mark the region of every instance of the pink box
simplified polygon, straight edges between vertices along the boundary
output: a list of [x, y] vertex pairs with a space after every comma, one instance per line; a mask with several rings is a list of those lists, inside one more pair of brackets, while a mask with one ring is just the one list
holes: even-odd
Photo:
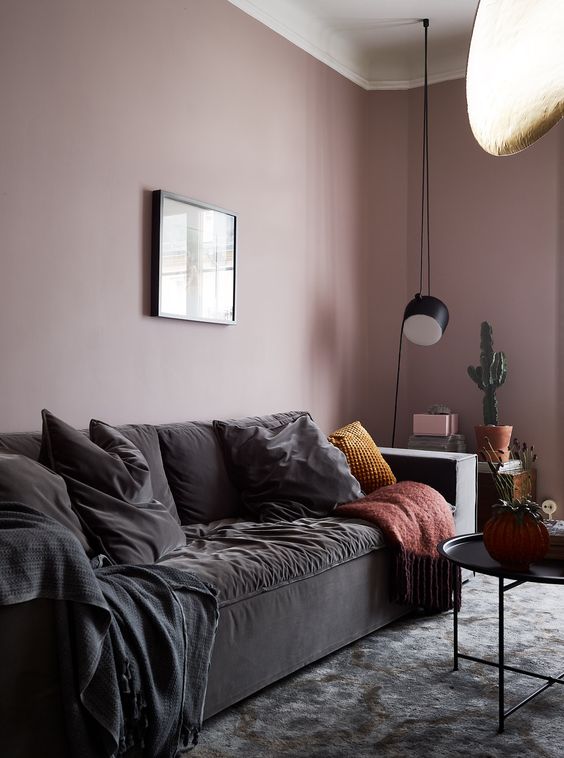
[[413, 434], [418, 435], [445, 436], [458, 433], [458, 414], [413, 414]]

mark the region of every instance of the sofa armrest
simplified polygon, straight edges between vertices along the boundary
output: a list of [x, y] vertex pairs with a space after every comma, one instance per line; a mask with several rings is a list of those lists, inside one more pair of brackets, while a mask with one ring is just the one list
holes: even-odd
[[477, 458], [476, 454], [456, 453], [446, 453], [420, 450], [393, 448], [381, 448], [381, 452], [391, 468], [398, 481], [410, 480], [427, 484], [440, 492], [450, 504], [456, 507], [455, 516], [456, 534], [462, 534], [476, 532], [477, 470]]

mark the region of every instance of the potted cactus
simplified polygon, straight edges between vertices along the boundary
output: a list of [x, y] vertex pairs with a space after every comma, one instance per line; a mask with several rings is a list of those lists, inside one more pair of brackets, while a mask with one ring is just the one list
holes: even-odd
[[484, 393], [483, 402], [483, 418], [484, 424], [475, 427], [476, 441], [478, 452], [491, 444], [494, 450], [499, 451], [500, 460], [504, 462], [509, 460], [509, 447], [513, 426], [500, 425], [496, 392], [499, 387], [505, 382], [507, 374], [507, 358], [503, 352], [494, 351], [493, 346], [492, 326], [484, 320], [481, 325], [480, 354], [480, 366], [468, 366], [467, 372], [470, 377]]

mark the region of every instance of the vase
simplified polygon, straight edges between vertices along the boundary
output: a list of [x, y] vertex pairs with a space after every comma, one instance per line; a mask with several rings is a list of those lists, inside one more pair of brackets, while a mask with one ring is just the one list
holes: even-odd
[[476, 439], [477, 451], [481, 461], [484, 457], [479, 454], [483, 448], [489, 449], [488, 441], [497, 453], [501, 462], [505, 462], [509, 460], [509, 446], [511, 439], [513, 427], [508, 425], [482, 425], [474, 427]]
[[507, 568], [514, 570], [527, 571], [530, 564], [543, 559], [548, 551], [549, 547], [549, 534], [543, 522], [528, 513], [517, 515], [509, 511], [503, 511], [494, 514], [484, 525], [483, 534], [484, 545], [490, 556]]

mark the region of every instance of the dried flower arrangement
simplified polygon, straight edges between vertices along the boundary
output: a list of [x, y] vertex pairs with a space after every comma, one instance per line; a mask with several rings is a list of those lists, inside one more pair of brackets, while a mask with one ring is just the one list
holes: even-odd
[[[513, 479], [504, 472], [500, 452], [494, 449], [487, 438], [486, 444], [480, 452], [480, 456], [487, 462], [499, 497], [502, 502], [510, 502], [515, 500], [514, 493]], [[515, 436], [512, 441], [509, 448], [510, 454], [510, 460], [518, 460], [521, 466], [521, 470], [527, 474], [528, 485], [524, 496], [520, 500], [530, 500], [532, 491], [532, 473], [533, 464], [538, 460], [534, 445], [528, 446], [526, 442], [521, 443]]]

